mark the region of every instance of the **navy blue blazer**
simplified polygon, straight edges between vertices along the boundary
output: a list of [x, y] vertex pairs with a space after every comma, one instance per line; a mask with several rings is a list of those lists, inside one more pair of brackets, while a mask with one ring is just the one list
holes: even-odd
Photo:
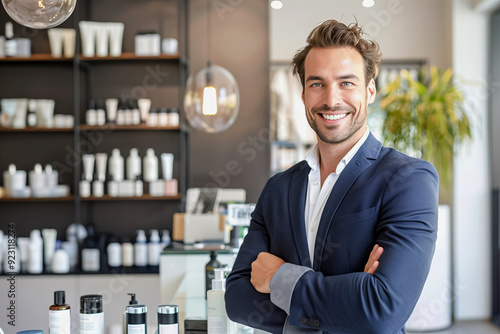
[[[314, 268], [301, 276], [293, 290], [289, 318], [290, 325], [332, 333], [405, 333], [404, 326], [418, 299], [429, 271], [437, 234], [438, 208], [438, 176], [433, 166], [428, 162], [406, 156], [395, 150], [383, 147], [371, 134], [341, 173], [328, 199], [321, 218], [315, 243], [314, 263], [311, 264], [306, 237], [304, 212], [310, 167], [303, 161], [270, 179], [261, 194], [252, 218], [248, 233], [241, 247], [231, 273], [227, 279], [226, 310], [232, 320], [273, 333], [282, 333], [287, 314], [270, 301], [270, 295], [257, 292], [250, 283], [251, 264], [260, 252], [269, 252], [289, 263]], [[385, 249], [374, 276], [363, 272], [373, 246], [377, 243]]]

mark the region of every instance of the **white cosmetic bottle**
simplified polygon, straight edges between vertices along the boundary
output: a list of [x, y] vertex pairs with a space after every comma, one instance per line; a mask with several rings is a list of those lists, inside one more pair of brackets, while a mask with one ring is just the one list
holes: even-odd
[[162, 250], [162, 244], [160, 243], [160, 239], [159, 232], [157, 229], [154, 229], [150, 230], [150, 238], [148, 246], [148, 264], [151, 266], [158, 266], [159, 264], [160, 258], [160, 254]]
[[124, 177], [124, 160], [122, 156], [120, 154], [120, 150], [116, 148], [112, 150], [112, 154], [109, 160], [109, 172], [112, 180], [118, 182], [123, 181]]
[[148, 263], [148, 248], [146, 236], [144, 230], [138, 230], [137, 233], [136, 242], [134, 245], [134, 262], [135, 266], [137, 266], [142, 267], [147, 265]]
[[149, 182], [153, 182], [158, 180], [158, 159], [155, 155], [155, 154], [154, 150], [150, 148], [151, 149], [148, 149], [145, 157], [144, 158], [144, 181]]
[[43, 272], [43, 241], [41, 235], [40, 230], [36, 229], [31, 231], [30, 235], [29, 256], [28, 272], [32, 274], [39, 274]]
[[217, 268], [215, 271], [215, 279], [212, 280], [212, 289], [207, 292], [207, 334], [224, 334], [228, 333], [229, 324], [229, 320], [227, 316], [224, 297], [225, 293], [225, 283], [224, 268]]
[[137, 148], [133, 148], [131, 149], [130, 150], [130, 154], [127, 158], [127, 163], [126, 167], [127, 171], [127, 179], [135, 181], [137, 178], [141, 173], [141, 159], [138, 154], [138, 150]]

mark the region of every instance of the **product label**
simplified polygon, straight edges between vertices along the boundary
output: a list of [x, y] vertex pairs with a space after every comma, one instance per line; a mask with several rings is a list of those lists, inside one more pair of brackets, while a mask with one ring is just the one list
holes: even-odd
[[127, 327], [127, 334], [146, 334], [146, 325], [144, 324], [128, 324]]
[[49, 310], [49, 330], [50, 334], [71, 334], [71, 321], [70, 310], [68, 309], [66, 310]]
[[167, 325], [163, 324], [159, 324], [159, 329], [158, 334], [179, 334], [179, 331], [178, 324], [169, 324]]
[[104, 313], [90, 314], [84, 314], [80, 313], [80, 334], [104, 334]]
[[208, 332], [214, 334], [227, 334], [227, 318], [219, 317], [208, 317], [208, 323], [207, 321], [208, 328]]

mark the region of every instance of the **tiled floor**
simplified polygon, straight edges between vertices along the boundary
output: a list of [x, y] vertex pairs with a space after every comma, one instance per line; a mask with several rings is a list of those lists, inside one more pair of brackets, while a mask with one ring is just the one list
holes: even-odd
[[[445, 330], [434, 332], [424, 332], [427, 334], [500, 334], [500, 328], [497, 327], [489, 322], [485, 321], [462, 321], [458, 322], [455, 322], [451, 328]], [[417, 333], [415, 332], [407, 332], [410, 333]]]

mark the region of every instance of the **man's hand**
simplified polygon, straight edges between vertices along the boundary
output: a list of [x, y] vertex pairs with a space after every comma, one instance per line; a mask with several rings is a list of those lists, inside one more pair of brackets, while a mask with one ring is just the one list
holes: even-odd
[[379, 260], [384, 250], [384, 249], [377, 244], [376, 244], [372, 250], [369, 257], [368, 261], [365, 266], [364, 272], [368, 273], [373, 275], [379, 265]]
[[271, 279], [276, 272], [285, 262], [280, 258], [272, 254], [265, 252], [260, 252], [256, 260], [252, 264], [251, 278], [250, 281], [256, 290], [262, 293], [270, 293], [270, 289], [269, 286]]

